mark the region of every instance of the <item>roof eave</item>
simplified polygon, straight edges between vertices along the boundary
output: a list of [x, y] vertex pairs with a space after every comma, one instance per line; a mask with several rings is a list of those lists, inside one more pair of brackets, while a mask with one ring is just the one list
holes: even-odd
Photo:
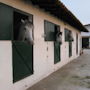
[[78, 19], [64, 6], [66, 5], [62, 5], [64, 4], [60, 1], [58, 0], [29, 0], [31, 1], [33, 5], [38, 5], [39, 7], [44, 9], [44, 10], [49, 12], [60, 19], [66, 22], [70, 25], [78, 29], [78, 31], [88, 32], [88, 31]]

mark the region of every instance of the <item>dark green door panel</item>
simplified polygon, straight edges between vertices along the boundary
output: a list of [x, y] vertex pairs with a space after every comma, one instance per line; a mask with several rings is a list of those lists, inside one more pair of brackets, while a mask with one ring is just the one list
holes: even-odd
[[[33, 74], [33, 46], [28, 44], [25, 42], [12, 41], [12, 56], [13, 54], [12, 58], [13, 62], [12, 68], [13, 66], [13, 82], [15, 82], [24, 78], [32, 74]], [[14, 31], [13, 29], [15, 25], [14, 22], [14, 20], [16, 20], [14, 17], [14, 11], [15, 9], [8, 6], [4, 4], [0, 4], [0, 40], [13, 40]], [[20, 17], [16, 17], [17, 19]]]
[[89, 37], [83, 37], [82, 40], [82, 48], [89, 48]]
[[0, 5], [0, 40], [11, 40], [12, 38], [13, 22], [13, 9], [5, 5], [1, 4]]
[[31, 45], [26, 44], [28, 43], [22, 42], [13, 42], [13, 81], [15, 82], [24, 78], [32, 74], [33, 74], [33, 46]]
[[55, 24], [52, 23], [47, 21], [44, 21], [45, 32], [46, 38], [45, 36], [45, 41], [55, 41]]
[[78, 54], [78, 34], [76, 32], [76, 54]]
[[60, 57], [60, 43], [58, 42], [54, 42], [54, 64], [58, 63], [59, 62], [61, 58]]
[[69, 30], [67, 29], [64, 30], [65, 36], [65, 42], [69, 41]]
[[73, 56], [72, 55], [72, 42], [69, 42], [69, 57]]

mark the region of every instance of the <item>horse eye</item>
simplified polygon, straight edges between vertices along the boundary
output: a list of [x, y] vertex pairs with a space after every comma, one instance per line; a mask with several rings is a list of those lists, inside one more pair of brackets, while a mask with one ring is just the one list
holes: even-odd
[[25, 26], [24, 29], [25, 30], [26, 30]]

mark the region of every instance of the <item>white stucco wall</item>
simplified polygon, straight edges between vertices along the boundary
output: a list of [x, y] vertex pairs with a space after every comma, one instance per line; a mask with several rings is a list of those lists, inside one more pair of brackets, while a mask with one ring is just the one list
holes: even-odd
[[82, 37], [90, 37], [90, 32], [83, 32], [81, 33]]
[[[0, 88], [3, 90], [24, 90], [29, 87], [31, 86], [42, 79], [58, 69], [67, 63], [79, 56], [79, 55], [80, 54], [76, 55], [76, 33], [78, 33], [79, 37], [78, 41], [79, 43], [79, 53], [80, 51], [81, 46], [80, 45], [80, 41], [79, 41], [81, 37], [80, 32], [79, 32], [74, 28], [67, 24], [61, 21], [49, 14], [44, 12], [43, 10], [40, 10], [34, 7], [24, 3], [20, 1], [22, 0], [0, 0], [1, 2], [6, 4], [23, 11], [28, 13], [33, 14], [34, 26], [34, 74], [13, 84], [12, 69], [12, 45], [10, 41], [0, 41], [0, 73], [1, 71], [0, 78]], [[62, 42], [63, 40], [61, 47], [61, 61], [59, 63], [55, 64], [54, 63], [54, 42], [45, 42], [43, 37], [42, 37], [44, 33], [44, 20], [47, 20], [56, 24], [60, 25], [61, 31], [63, 35], [62, 36]], [[72, 51], [72, 56], [73, 57], [69, 58], [68, 49], [68, 42], [65, 42], [64, 33], [64, 28], [67, 28], [72, 31], [74, 39], [74, 41], [72, 45], [73, 50]], [[48, 53], [47, 50], [47, 46], [48, 48]]]

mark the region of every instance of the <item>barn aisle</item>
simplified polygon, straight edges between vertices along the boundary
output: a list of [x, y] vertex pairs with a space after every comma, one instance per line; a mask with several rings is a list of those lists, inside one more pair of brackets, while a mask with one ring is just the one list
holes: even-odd
[[83, 55], [79, 57], [75, 60], [65, 66], [52, 74], [46, 78], [40, 81], [40, 82], [28, 89], [26, 90], [90, 90], [90, 50], [86, 49], [88, 50], [84, 50], [84, 54]]

